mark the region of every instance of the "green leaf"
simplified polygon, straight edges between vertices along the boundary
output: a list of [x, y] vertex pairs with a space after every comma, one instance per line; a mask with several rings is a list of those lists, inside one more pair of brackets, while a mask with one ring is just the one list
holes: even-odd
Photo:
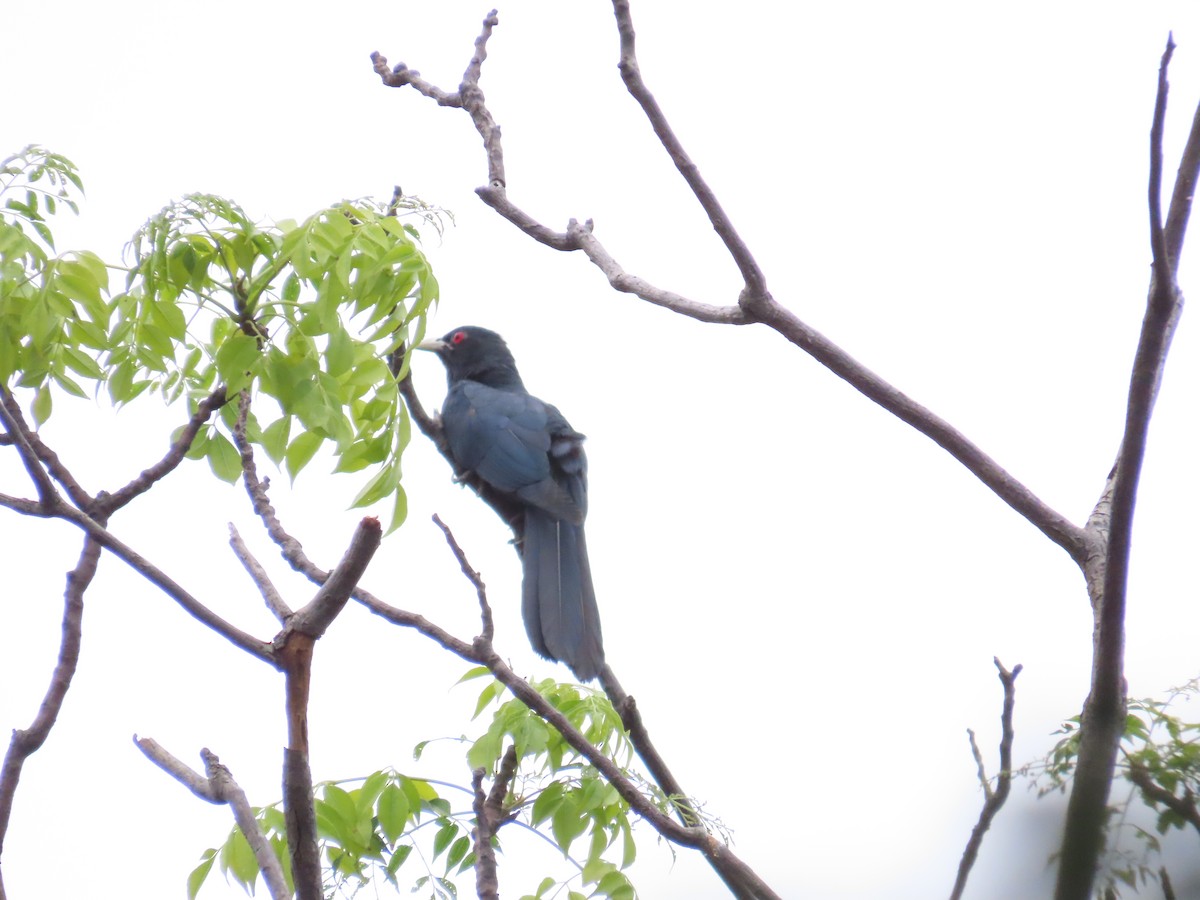
[[35, 426], [39, 427], [47, 421], [52, 411], [52, 398], [49, 384], [42, 384], [38, 389], [32, 402], [31, 411]]
[[234, 332], [222, 344], [216, 353], [216, 364], [218, 375], [231, 395], [237, 393], [249, 383], [250, 378], [249, 373], [262, 354], [258, 339], [240, 332]]
[[352, 501], [351, 508], [355, 508], [369, 505], [381, 499], [397, 489], [400, 474], [397, 465], [390, 464], [385, 466], [373, 477], [368, 482]]
[[301, 470], [305, 467], [315, 454], [323, 441], [323, 437], [318, 433], [311, 431], [304, 431], [290, 442], [285, 453], [285, 463], [288, 471], [293, 481]]
[[259, 868], [252, 850], [240, 829], [234, 829], [221, 851], [220, 859], [223, 870], [233, 875], [234, 879], [249, 891], [257, 879]]
[[575, 805], [567, 798], [554, 811], [551, 821], [551, 831], [557, 844], [563, 851], [564, 855], [568, 854], [570, 847], [574, 840], [587, 830], [589, 818], [580, 815]]
[[188, 900], [194, 900], [207, 877], [217, 856], [217, 850], [210, 848], [201, 855], [202, 862], [188, 875], [187, 884]]
[[464, 835], [454, 841], [449, 850], [446, 862], [446, 873], [456, 866], [463, 860], [471, 846], [471, 840], [468, 836]]
[[405, 521], [407, 514], [407, 497], [403, 486], [397, 485], [395, 490], [393, 511], [392, 512], [392, 520], [385, 534], [390, 534]]
[[535, 800], [532, 811], [532, 823], [537, 826], [555, 812], [562, 801], [565, 784], [559, 781], [554, 781], [549, 784], [538, 796]]
[[458, 833], [459, 829], [458, 824], [453, 821], [448, 821], [441, 826], [435, 835], [433, 842], [433, 856], [435, 859], [447, 848]]
[[410, 811], [408, 800], [403, 791], [396, 784], [388, 784], [380, 794], [377, 810], [380, 825], [389, 841], [394, 843], [407, 827]]
[[260, 438], [261, 444], [271, 461], [278, 465], [284, 457], [287, 447], [292, 417], [284, 416], [274, 422], [262, 431]]
[[478, 717], [483, 710], [504, 691], [504, 685], [498, 681], [493, 681], [482, 690], [478, 698], [475, 710], [472, 716], [472, 720]]
[[220, 432], [214, 430], [208, 443], [207, 450], [207, 457], [213, 473], [220, 479], [229, 483], [235, 483], [242, 475], [242, 466], [240, 454], [234, 445]]
[[468, 670], [455, 684], [461, 684], [474, 679], [491, 675], [491, 671], [485, 666], [475, 666]]

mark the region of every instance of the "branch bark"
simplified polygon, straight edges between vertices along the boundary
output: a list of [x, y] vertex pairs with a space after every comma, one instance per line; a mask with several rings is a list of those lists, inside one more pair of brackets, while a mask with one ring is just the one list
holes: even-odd
[[[42, 747], [57, 719], [77, 668], [82, 638], [82, 624], [84, 593], [94, 578], [101, 554], [101, 546], [90, 537], [85, 537], [80, 557], [75, 567], [67, 575], [59, 652], [44, 698], [31, 725], [25, 729], [14, 729], [0, 772], [0, 858], [11, 817], [15, 794], [26, 760]], [[5, 896], [2, 873], [0, 868], [0, 900]]]
[[[659, 139], [724, 242], [745, 283], [736, 306], [716, 307], [673, 295], [624, 272], [593, 234], [591, 224], [572, 220], [566, 232], [555, 232], [509, 201], [506, 184], [493, 182], [476, 190], [483, 201], [534, 239], [559, 251], [581, 250], [605, 273], [613, 287], [699, 320], [727, 324], [761, 323], [776, 331], [873, 401], [941, 446], [1002, 500], [1069, 554], [1084, 573], [1095, 616], [1092, 688], [1084, 708], [1080, 757], [1070, 803], [1059, 874], [1059, 899], [1083, 900], [1089, 895], [1103, 838], [1104, 813], [1124, 711], [1123, 664], [1125, 593], [1133, 510], [1149, 419], [1182, 303], [1175, 277], [1200, 169], [1200, 107], [1196, 111], [1164, 226], [1160, 204], [1163, 124], [1165, 120], [1168, 63], [1174, 46], [1170, 39], [1162, 62], [1151, 143], [1150, 212], [1154, 276], [1131, 381], [1125, 433], [1116, 464], [1085, 527], [1077, 526], [1044, 502], [953, 427], [879, 377], [773, 299], [765, 277], [697, 168], [678, 140], [640, 74], [629, 0], [612, 0], [621, 44], [620, 70], [628, 90], [642, 108]], [[503, 151], [484, 128], [480, 109], [468, 111], [487, 148], [490, 172], [496, 171], [494, 157]], [[375, 70], [389, 87], [412, 83], [387, 69], [386, 59], [374, 53]], [[482, 41], [496, 23], [489, 20]], [[480, 73], [468, 68], [468, 80]]]
[[[459, 91], [452, 95], [416, 78], [403, 63], [389, 70], [386, 58], [377, 52], [371, 56], [375, 72], [388, 87], [411, 86], [442, 104], [466, 109], [483, 140], [488, 161], [489, 183], [475, 190], [484, 202], [535, 240], [559, 251], [581, 250], [604, 273], [613, 287], [697, 320], [720, 324], [742, 325], [757, 322], [770, 327], [867, 397], [941, 446], [1006, 503], [1066, 551], [1081, 566], [1092, 550], [1090, 535], [1048, 505], [948, 423], [889, 384], [776, 301], [770, 294], [764, 274], [698, 169], [687, 154], [641, 76], [636, 56], [635, 34], [628, 0], [613, 0], [621, 46], [620, 69], [627, 88], [645, 112], [659, 138], [728, 249], [745, 282], [736, 306], [720, 306], [699, 302], [655, 286], [625, 271], [594, 235], [590, 221], [582, 225], [572, 218], [565, 233], [551, 230], [511, 202], [505, 181], [495, 177], [503, 168], [499, 131], [478, 90], [479, 67], [469, 66]], [[486, 42], [496, 24], [494, 11], [487, 19], [476, 46]], [[474, 101], [470, 106], [460, 101], [469, 94]], [[457, 97], [460, 102], [442, 102]]]
[[1098, 859], [1104, 846], [1108, 799], [1126, 714], [1124, 667], [1124, 627], [1127, 599], [1127, 581], [1136, 498], [1147, 442], [1150, 419], [1163, 374], [1170, 345], [1182, 311], [1183, 299], [1177, 284], [1178, 256], [1171, 257], [1171, 247], [1181, 248], [1193, 191], [1200, 165], [1200, 108], [1195, 117], [1172, 197], [1169, 235], [1164, 229], [1161, 217], [1162, 140], [1168, 89], [1167, 72], [1175, 44], [1169, 37], [1160, 65], [1150, 143], [1149, 212], [1153, 274], [1130, 381], [1125, 427], [1116, 462], [1089, 525], [1105, 548], [1103, 556], [1083, 566], [1093, 601], [1094, 628], [1091, 684], [1081, 717], [1080, 748], [1067, 814], [1056, 889], [1056, 900], [1088, 900], [1092, 892]]
[[1001, 720], [1001, 739], [999, 747], [1000, 770], [998, 774], [995, 789], [990, 786], [973, 731], [968, 729], [972, 751], [978, 768], [980, 782], [985, 795], [984, 805], [964, 851], [950, 898], [956, 900], [961, 897], [985, 835], [994, 819], [1006, 801], [1011, 788], [1012, 768], [1011, 750], [1014, 739], [1014, 732], [1012, 720], [1015, 701], [1015, 679], [1023, 669], [1019, 663], [1011, 672], [1003, 666], [997, 657], [993, 659], [1003, 687], [1003, 700]]
[[272, 900], [290, 900], [291, 895], [280, 863], [261, 829], [244, 792], [234, 779], [228, 768], [222, 764], [217, 756], [205, 747], [200, 752], [205, 765], [206, 774], [201, 776], [150, 738], [138, 738], [135, 734], [134, 742], [147, 758], [202, 799], [214, 804], [226, 804], [230, 806], [237, 824], [253, 852], [271, 896]]

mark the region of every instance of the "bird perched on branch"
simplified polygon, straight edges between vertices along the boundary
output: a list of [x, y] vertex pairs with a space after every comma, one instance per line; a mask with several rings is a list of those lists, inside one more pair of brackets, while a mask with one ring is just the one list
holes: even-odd
[[515, 505], [522, 521], [511, 523], [518, 532], [524, 573], [522, 613], [532, 647], [545, 658], [562, 661], [584, 682], [597, 676], [604, 664], [600, 624], [586, 548], [583, 523], [587, 510], [586, 459], [583, 448], [584, 435], [573, 430], [558, 409], [527, 393], [510, 350], [498, 333], [469, 325], [417, 346], [436, 353], [446, 367], [449, 388], [442, 410], [442, 426], [457, 466], [475, 475]]

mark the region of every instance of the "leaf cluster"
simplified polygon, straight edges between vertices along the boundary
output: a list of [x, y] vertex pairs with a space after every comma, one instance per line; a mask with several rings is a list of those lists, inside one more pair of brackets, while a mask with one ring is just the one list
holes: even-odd
[[[1129, 786], [1125, 801], [1109, 806], [1109, 847], [1103, 875], [1110, 896], [1119, 897], [1121, 885], [1136, 890], [1139, 884], [1158, 883], [1161, 870], [1152, 864], [1162, 853], [1161, 835], [1191, 826], [1200, 833], [1200, 818], [1194, 798], [1200, 793], [1200, 722], [1187, 722], [1173, 711], [1178, 702], [1200, 695], [1200, 677], [1169, 691], [1166, 699], [1145, 698], [1129, 700], [1117, 773]], [[1032, 775], [1040, 797], [1053, 791], [1064, 792], [1074, 773], [1079, 750], [1080, 720], [1077, 715], [1063, 724], [1060, 739], [1042, 762], [1024, 767], [1023, 774]], [[1134, 799], [1155, 815], [1154, 833], [1129, 820]], [[1121, 834], [1130, 833], [1141, 848], [1138, 853], [1122, 843]]]
[[[479, 694], [475, 716], [494, 705], [488, 730], [468, 746], [468, 766], [496, 774], [505, 745], [516, 744], [518, 767], [505, 798], [503, 824], [516, 823], [552, 842], [574, 866], [588, 894], [569, 888], [565, 895], [573, 900], [589, 897], [634, 900], [637, 892], [623, 871], [637, 858], [627, 802], [555, 732], [518, 700], [502, 701], [503, 685], [491, 680]], [[317, 785], [314, 802], [320, 849], [326, 861], [327, 894], [356, 892], [378, 876], [399, 890], [402, 867], [411, 859], [418, 860], [410, 889], [440, 900], [453, 900], [459, 893], [454, 879], [476, 865], [473, 843], [474, 814], [470, 807], [456, 810], [439, 786], [471, 796], [471, 788], [415, 778], [387, 768], [363, 779]], [[534, 686], [599, 747], [628, 764], [633, 752], [608, 698], [588, 688], [546, 680]], [[260, 868], [242, 832], [236, 826], [222, 846], [206, 850], [188, 880], [189, 900], [193, 899], [215, 865], [229, 879], [253, 893]], [[280, 803], [257, 810], [258, 821], [290, 879], [285, 822]], [[528, 898], [562, 896], [557, 889], [570, 882], [546, 876]], [[588, 836], [586, 856], [575, 858], [571, 851], [578, 839]], [[468, 671], [462, 682], [489, 674], [483, 667]], [[417, 745], [413, 757], [420, 759], [429, 741]], [[610, 849], [619, 853], [615, 860], [605, 858]], [[500, 836], [493, 834], [493, 845], [501, 847]]]
[[[33, 390], [32, 415], [38, 427], [52, 415], [52, 385], [80, 398], [103, 388], [118, 407], [151, 392], [170, 402], [185, 399], [191, 408], [217, 390], [250, 399], [244, 434], [294, 478], [324, 448], [332, 452], [337, 472], [373, 471], [351, 505], [364, 506], [393, 497], [392, 529], [406, 516], [400, 459], [410, 436], [410, 422], [396, 382], [407, 375], [408, 350], [424, 336], [427, 314], [438, 297], [438, 282], [418, 244], [420, 234], [398, 215], [402, 210], [436, 222], [438, 212], [420, 201], [396, 196], [386, 207], [367, 201], [337, 203], [299, 222], [258, 223], [230, 199], [194, 193], [165, 207], [138, 230], [128, 245], [124, 290], [110, 293], [109, 267], [93, 253], [82, 251], [55, 256], [49, 218], [64, 205], [75, 211], [82, 182], [68, 159], [31, 146], [0, 165], [0, 385]], [[217, 477], [234, 482], [242, 465], [232, 437], [239, 411], [231, 403], [195, 436], [187, 455], [207, 460]]]

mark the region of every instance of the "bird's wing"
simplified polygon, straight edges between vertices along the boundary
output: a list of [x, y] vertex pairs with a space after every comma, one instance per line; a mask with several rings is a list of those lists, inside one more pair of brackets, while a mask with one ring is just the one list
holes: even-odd
[[460, 466], [472, 471], [496, 489], [514, 494], [559, 518], [581, 522], [586, 501], [583, 494], [560, 482], [564, 463], [578, 473], [577, 455], [570, 447], [572, 440], [582, 441], [582, 436], [572, 432], [559, 412], [528, 393], [500, 390], [474, 381], [461, 381], [451, 388], [443, 408], [443, 424], [453, 453]]

